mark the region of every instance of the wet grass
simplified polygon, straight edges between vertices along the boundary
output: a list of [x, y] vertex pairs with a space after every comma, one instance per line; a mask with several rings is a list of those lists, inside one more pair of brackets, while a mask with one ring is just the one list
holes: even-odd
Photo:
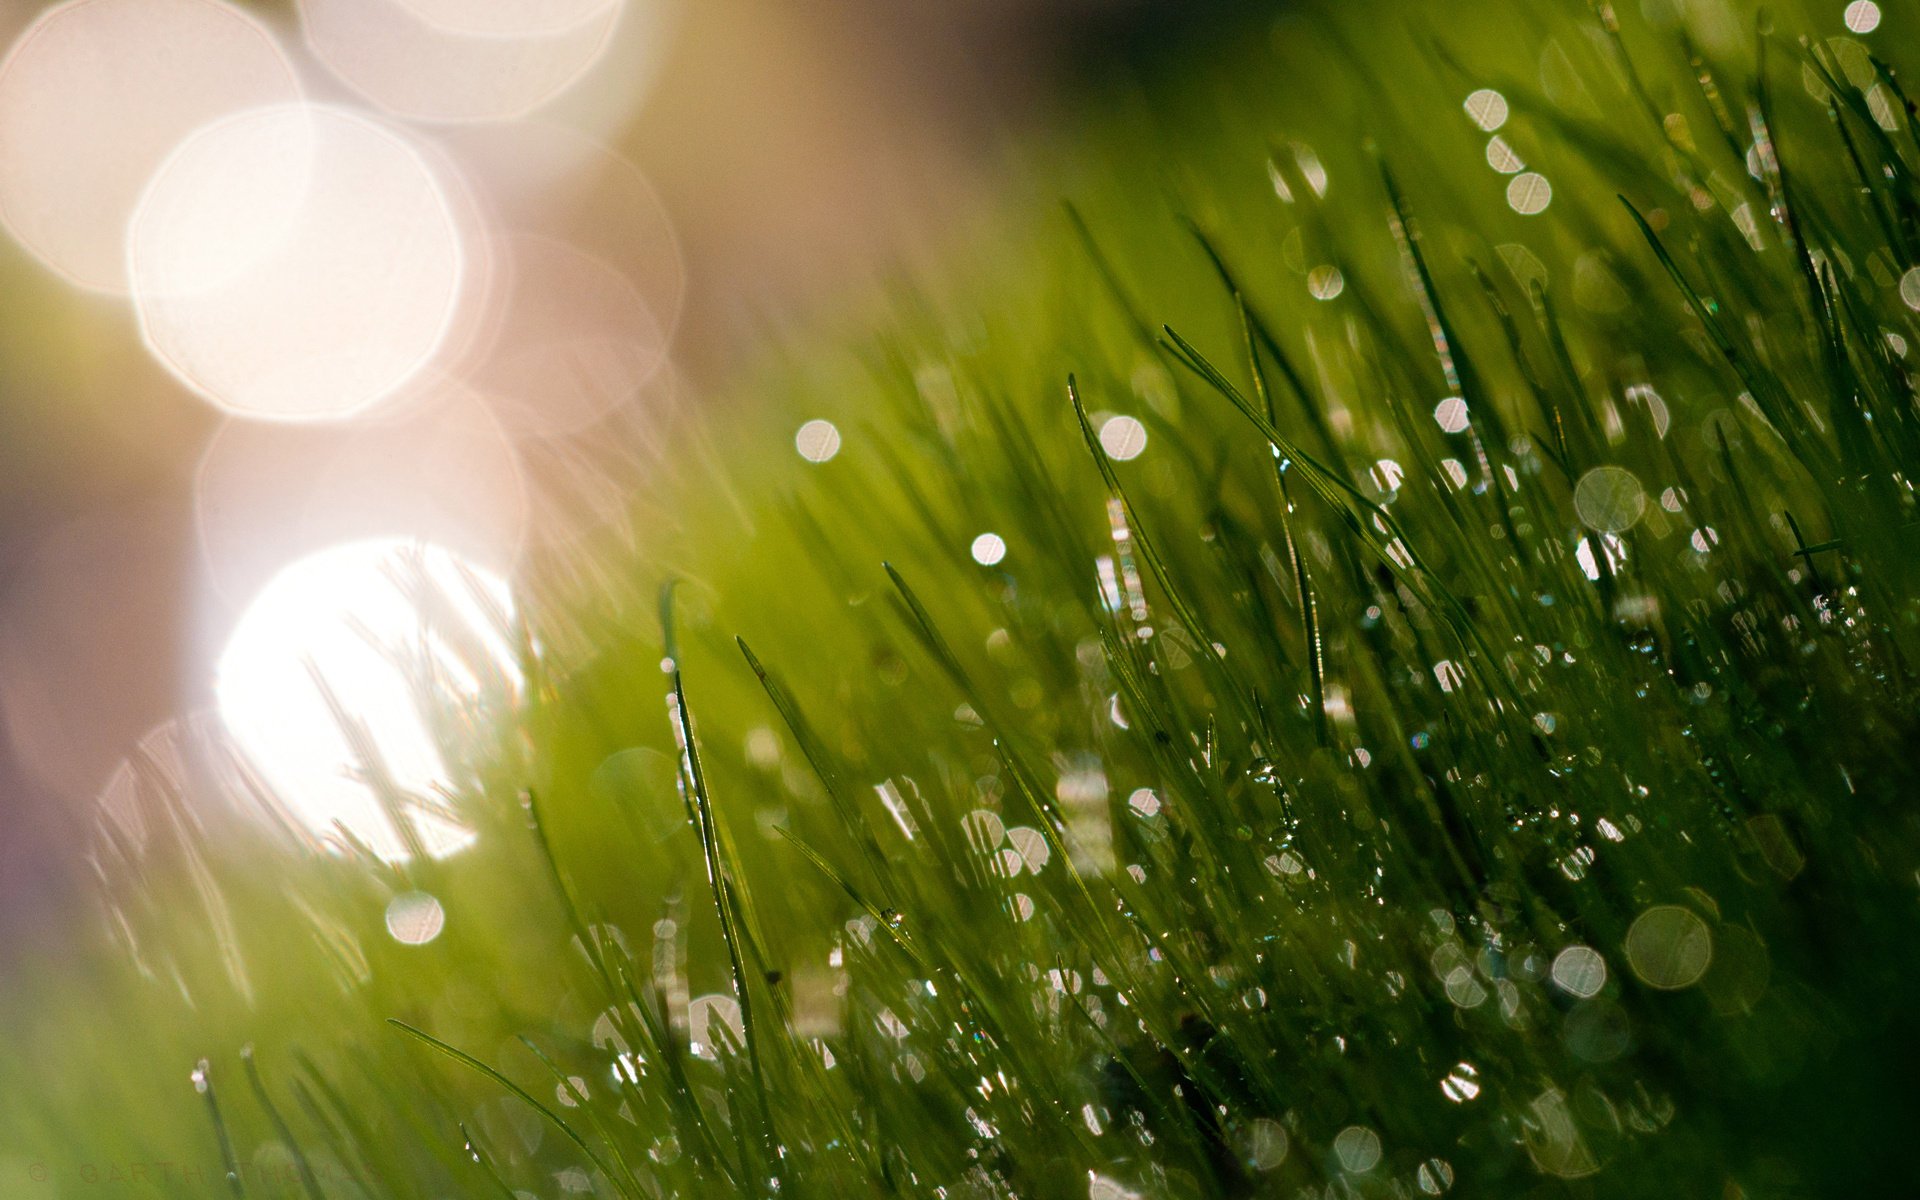
[[[882, 331], [757, 374], [731, 409], [680, 419], [619, 529], [529, 575], [521, 686], [443, 724], [474, 849], [444, 862], [299, 857], [280, 838], [206, 827], [163, 770], [147, 781], [145, 835], [100, 852], [119, 948], [79, 960], [23, 998], [0, 1167], [82, 1196], [88, 1175], [136, 1195], [476, 1196], [917, 1194], [922, 1196], [1882, 1195], [1912, 1177], [1915, 952], [1920, 418], [1911, 356], [1920, 333], [1920, 140], [1896, 70], [1920, 7], [1886, 3], [1879, 32], [1848, 35], [1839, 9], [1628, 11], [1494, 3], [1472, 14], [1296, 11], [1266, 44], [1215, 49], [1106, 99], [1087, 136], [1037, 174], [1051, 203], [953, 283], [897, 288]], [[433, 893], [447, 925], [427, 946], [396, 945], [381, 923], [394, 895]], [[804, 462], [790, 440], [807, 419], [836, 423], [838, 453]]]

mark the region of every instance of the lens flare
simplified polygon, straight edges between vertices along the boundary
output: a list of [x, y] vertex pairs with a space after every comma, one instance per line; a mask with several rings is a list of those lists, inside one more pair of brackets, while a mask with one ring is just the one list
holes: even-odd
[[126, 291], [125, 230], [145, 183], [176, 145], [196, 128], [239, 110], [298, 99], [299, 90], [292, 68], [270, 33], [243, 12], [217, 0], [73, 0], [47, 10], [18, 37], [0, 68], [0, 221], [27, 250], [57, 272], [89, 290]]
[[[529, 114], [574, 86], [602, 59], [623, 10], [620, 3], [605, 4], [564, 28], [522, 36], [462, 31], [430, 23], [415, 9], [427, 3], [406, 4], [396, 0], [297, 0], [307, 44], [317, 59], [364, 99], [392, 114], [420, 120], [455, 122], [501, 120]], [[432, 10], [474, 11], [473, 6], [438, 0]]]
[[192, 135], [161, 167], [139, 203], [127, 236], [131, 282], [144, 336], [155, 356], [185, 384], [226, 411], [260, 418], [298, 420], [336, 418], [360, 411], [399, 392], [435, 357], [461, 308], [466, 259], [460, 220], [429, 160], [391, 129], [344, 110], [296, 103], [253, 110], [215, 123]]
[[527, 482], [514, 448], [489, 410], [477, 397], [456, 392], [385, 419], [324, 425], [275, 423], [229, 419], [213, 437], [201, 459], [195, 482], [195, 512], [200, 544], [213, 585], [223, 597], [240, 601], [253, 594], [294, 551], [375, 537], [423, 537], [489, 569], [509, 570], [518, 559], [527, 531], [530, 507]]
[[452, 784], [435, 735], [433, 700], [471, 704], [504, 696], [519, 684], [515, 659], [501, 624], [512, 608], [506, 583], [440, 547], [389, 539], [346, 543], [286, 566], [259, 594], [239, 622], [217, 663], [215, 687], [219, 714], [240, 750], [294, 816], [316, 834], [337, 844], [354, 841], [385, 861], [447, 856], [469, 845], [475, 836], [445, 799]]

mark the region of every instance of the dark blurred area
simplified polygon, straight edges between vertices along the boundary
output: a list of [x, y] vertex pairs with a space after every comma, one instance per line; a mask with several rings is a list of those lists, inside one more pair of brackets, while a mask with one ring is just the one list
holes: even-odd
[[[579, 127], [633, 164], [658, 196], [666, 243], [636, 249], [638, 283], [675, 289], [660, 375], [684, 402], [706, 395], [758, 352], [770, 327], [847, 301], [901, 258], [937, 253], [947, 232], [991, 203], [1010, 140], [1044, 133], [1075, 94], [1194, 36], [1222, 37], [1267, 5], [1135, 0], [827, 0], [802, 6], [762, 0], [661, 4], [635, 37], [618, 33], [586, 81], [535, 115]], [[156, 724], [210, 707], [210, 664], [244, 597], [220, 596], [222, 563], [208, 564], [205, 477], [210, 446], [244, 444], [252, 434], [156, 364], [124, 297], [82, 290], [34, 260], [14, 239], [0, 239], [0, 280], [8, 319], [0, 323], [0, 906], [0, 951], [28, 949], [77, 898], [78, 866], [95, 797], [124, 755]], [[311, 547], [273, 541], [274, 504], [240, 495], [231, 508], [259, 508], [257, 558], [270, 565]], [[301, 13], [288, 3], [253, 5], [248, 11], [287, 41], [299, 41]], [[13, 42], [45, 9], [16, 2], [0, 6], [0, 41]], [[301, 82], [323, 96], [344, 92], [321, 63], [300, 62]], [[423, 121], [420, 136], [460, 147], [474, 126]], [[574, 215], [574, 231], [601, 218], [589, 204]], [[513, 175], [511, 144], [496, 151]]]

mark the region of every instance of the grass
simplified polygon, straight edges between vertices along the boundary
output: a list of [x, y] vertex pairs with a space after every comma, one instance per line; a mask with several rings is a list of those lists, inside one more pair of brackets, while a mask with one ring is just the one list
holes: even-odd
[[[1266, 38], [1157, 64], [1145, 83], [1112, 89], [955, 279], [894, 289], [879, 333], [798, 350], [743, 384], [736, 404], [675, 419], [617, 529], [527, 574], [524, 684], [443, 722], [473, 851], [398, 867], [294, 852], [283, 835], [203, 817], [164, 771], [148, 778], [145, 840], [103, 843], [104, 893], [122, 938], [20, 988], [10, 1007], [0, 1162], [9, 1195], [650, 1196], [899, 1194], [962, 1196], [1883, 1195], [1912, 1179], [1916, 984], [1916, 470], [1920, 137], [1900, 85], [1919, 8], [1894, 0], [1875, 35], [1847, 35], [1838, 7], [1566, 6], [1291, 8]], [[408, 891], [437, 896], [448, 923], [428, 946], [396, 945], [381, 915]], [[796, 426], [835, 421], [842, 447], [819, 465], [793, 454]], [[1487, 105], [1495, 88], [1509, 113], [1490, 152]], [[990, 531], [1006, 554], [984, 566], [969, 549]]]

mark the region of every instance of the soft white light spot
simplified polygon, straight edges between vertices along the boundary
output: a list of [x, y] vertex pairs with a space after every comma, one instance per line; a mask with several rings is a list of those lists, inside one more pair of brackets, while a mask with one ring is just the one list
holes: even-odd
[[[718, 1058], [718, 1048], [723, 1044], [734, 1051], [744, 1045], [744, 1023], [739, 1002], [731, 996], [722, 994], [708, 994], [693, 998], [687, 1008], [689, 1048], [694, 1055], [711, 1061]], [[890, 1018], [892, 1014], [886, 1013], [882, 1018]]]
[[1157, 795], [1149, 788], [1139, 788], [1130, 794], [1128, 800], [1130, 808], [1142, 817], [1155, 817], [1161, 810], [1162, 804]]
[[1629, 385], [1625, 390], [1625, 398], [1630, 405], [1637, 405], [1644, 408], [1657, 436], [1665, 439], [1670, 427], [1671, 417], [1667, 403], [1651, 385]]
[[131, 220], [128, 237], [129, 276], [145, 339], [157, 358], [186, 385], [229, 412], [289, 420], [341, 417], [383, 400], [410, 382], [438, 352], [462, 299], [466, 256], [458, 220], [435, 171], [400, 134], [345, 110], [294, 104], [255, 109], [217, 122], [193, 135], [160, 167]]
[[1004, 559], [1006, 552], [1005, 541], [998, 535], [988, 531], [976, 537], [971, 544], [971, 556], [979, 565], [990, 566], [998, 564]]
[[1605, 961], [1597, 951], [1585, 945], [1573, 945], [1565, 948], [1554, 958], [1550, 971], [1551, 980], [1559, 988], [1572, 996], [1583, 999], [1596, 995], [1606, 983], [1607, 971]]
[[394, 115], [433, 121], [490, 121], [525, 115], [572, 88], [600, 61], [621, 18], [624, 3], [610, 3], [562, 28], [512, 35], [439, 26], [410, 9], [423, 5], [460, 14], [464, 24], [485, 8], [456, 0], [296, 0], [306, 42], [317, 59], [364, 99]]
[[1868, 34], [1878, 28], [1882, 18], [1882, 12], [1878, 4], [1871, 0], [1855, 0], [1844, 9], [1844, 20], [1847, 28], [1852, 32], [1858, 34]]
[[1511, 175], [1524, 169], [1524, 162], [1504, 138], [1496, 136], [1489, 140], [1486, 150], [1486, 161], [1491, 168], [1500, 173]]
[[1595, 543], [1598, 542], [1603, 553], [1606, 570], [1610, 573], [1617, 573], [1625, 564], [1628, 556], [1624, 542], [1614, 533], [1598, 533], [1581, 538], [1575, 552], [1576, 561], [1585, 576], [1590, 580], [1599, 580], [1602, 573], [1601, 560], [1596, 557]]
[[1447, 397], [1438, 403], [1433, 412], [1434, 419], [1443, 431], [1449, 433], [1459, 433], [1465, 430], [1469, 423], [1469, 410], [1465, 400], [1458, 397]]
[[1689, 909], [1674, 905], [1657, 905], [1646, 910], [1634, 921], [1626, 936], [1625, 951], [1629, 966], [1640, 979], [1651, 987], [1666, 990], [1684, 989], [1698, 983], [1706, 974], [1713, 952], [1711, 931], [1705, 921]]
[[1050, 861], [1051, 849], [1045, 837], [1038, 829], [1021, 826], [1010, 828], [1006, 831], [1007, 840], [1022, 864], [1029, 873], [1038, 874]]
[[415, 891], [396, 895], [386, 909], [385, 922], [390, 935], [398, 942], [408, 945], [423, 945], [434, 940], [443, 929], [445, 918], [443, 907], [432, 894]]
[[1507, 188], [1507, 200], [1513, 210], [1522, 215], [1535, 215], [1545, 210], [1551, 202], [1552, 188], [1546, 177], [1536, 172], [1526, 172], [1514, 177]]
[[632, 280], [603, 260], [565, 242], [544, 236], [516, 235], [500, 243], [506, 282], [489, 338], [457, 370], [463, 381], [487, 398], [505, 425], [514, 431], [552, 436], [582, 429], [635, 398], [666, 359], [666, 333]]
[[1338, 297], [1344, 291], [1344, 278], [1342, 272], [1336, 267], [1328, 265], [1314, 267], [1308, 274], [1308, 285], [1310, 293], [1316, 300], [1329, 301]]
[[812, 419], [803, 424], [796, 433], [795, 444], [798, 453], [809, 462], [822, 463], [829, 461], [838, 453], [841, 445], [841, 436], [836, 426], [824, 419]]
[[1465, 110], [1474, 124], [1484, 131], [1491, 133], [1504, 125], [1509, 115], [1509, 105], [1502, 94], [1492, 89], [1479, 89], [1470, 94], [1464, 103]]
[[451, 32], [512, 38], [560, 32], [618, 6], [621, 0], [396, 0], [398, 5], [434, 27]]
[[1363, 1126], [1349, 1126], [1339, 1131], [1334, 1138], [1333, 1148], [1342, 1168], [1351, 1173], [1362, 1173], [1370, 1170], [1379, 1163], [1382, 1155], [1381, 1141], [1377, 1133], [1371, 1129]]
[[1456, 1103], [1465, 1103], [1474, 1099], [1480, 1094], [1481, 1086], [1477, 1077], [1477, 1069], [1470, 1063], [1463, 1061], [1456, 1065], [1442, 1082], [1441, 1087], [1444, 1095], [1450, 1100]]
[[126, 289], [126, 227], [148, 178], [180, 141], [199, 127], [236, 111], [296, 99], [300, 91], [291, 67], [270, 33], [238, 8], [213, 0], [72, 0], [45, 10], [16, 40], [0, 69], [0, 221], [36, 257], [83, 286], [112, 292]]
[[1920, 267], [1914, 267], [1907, 270], [1900, 279], [1899, 288], [1900, 297], [1909, 308], [1920, 312]]
[[476, 397], [456, 391], [436, 400], [410, 403], [392, 417], [373, 421], [289, 424], [229, 418], [215, 434], [201, 459], [194, 489], [200, 546], [215, 586], [230, 602], [245, 603], [294, 552], [376, 537], [419, 537], [496, 570], [510, 568], [525, 545], [531, 504], [518, 452], [486, 405]]
[[1245, 1135], [1245, 1159], [1255, 1170], [1264, 1172], [1274, 1170], [1284, 1162], [1290, 1150], [1290, 1138], [1284, 1126], [1270, 1118], [1256, 1118], [1249, 1126]]
[[1100, 428], [1099, 439], [1103, 449], [1109, 457], [1119, 461], [1129, 461], [1140, 456], [1146, 448], [1148, 437], [1145, 425], [1134, 417], [1121, 415], [1109, 418]]
[[1454, 1182], [1454, 1170], [1446, 1160], [1436, 1157], [1422, 1163], [1416, 1173], [1416, 1184], [1423, 1194], [1437, 1196], [1443, 1194]]
[[1573, 499], [1577, 515], [1589, 528], [1602, 533], [1619, 533], [1631, 528], [1643, 516], [1647, 501], [1644, 488], [1632, 472], [1618, 466], [1603, 465], [1594, 468], [1582, 475], [1575, 487]]
[[419, 691], [427, 679], [446, 698], [474, 701], [504, 693], [519, 684], [514, 655], [496, 623], [512, 606], [506, 583], [439, 548], [392, 539], [340, 545], [292, 563], [276, 576], [250, 604], [218, 660], [214, 685], [220, 716], [237, 745], [295, 819], [321, 838], [339, 839], [343, 832], [385, 861], [405, 861], [417, 849], [442, 858], [470, 844], [473, 836], [447, 809], [448, 773]]

